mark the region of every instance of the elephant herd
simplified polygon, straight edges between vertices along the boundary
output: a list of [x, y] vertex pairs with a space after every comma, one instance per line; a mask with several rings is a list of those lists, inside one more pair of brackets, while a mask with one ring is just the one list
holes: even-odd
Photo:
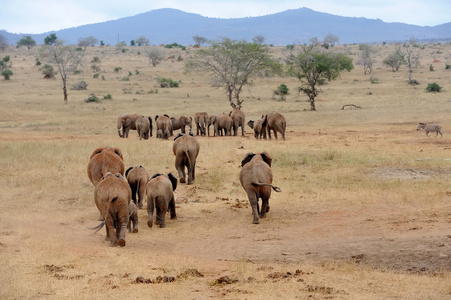
[[[237, 136], [241, 127], [241, 136], [245, 136], [245, 115], [241, 109], [235, 106], [229, 114], [210, 115], [206, 112], [197, 112], [194, 116], [194, 122], [196, 126], [196, 135], [206, 136], [210, 136], [210, 125], [214, 128], [213, 136], [230, 136], [232, 135]], [[281, 134], [285, 141], [286, 119], [281, 113], [269, 113], [263, 114], [260, 120], [254, 121], [250, 120], [247, 125], [254, 130], [254, 137], [257, 139], [267, 139], [267, 134], [270, 140], [272, 130], [276, 139], [278, 138], [277, 133]], [[126, 114], [118, 116], [117, 125], [118, 135], [123, 138], [128, 138], [129, 130], [137, 130], [140, 139], [147, 139], [152, 136], [153, 126], [151, 117], [138, 114]], [[173, 117], [165, 114], [163, 115], [156, 115], [154, 119], [156, 128], [156, 138], [169, 139], [173, 134], [174, 130], [181, 130], [181, 133], [185, 134], [187, 125], [190, 133], [192, 129], [193, 118], [185, 116]]]
[[[166, 212], [170, 213], [170, 219], [177, 219], [174, 192], [177, 187], [177, 182], [190, 184], [194, 184], [196, 160], [200, 149], [199, 143], [192, 133], [186, 134], [180, 133], [174, 138], [173, 151], [175, 158], [175, 167], [178, 173], [179, 179], [171, 173], [164, 174], [158, 173], [151, 176], [143, 166], [132, 166], [125, 171], [124, 158], [120, 148], [102, 147], [95, 149], [90, 158], [87, 169], [88, 176], [95, 188], [94, 195], [94, 201], [100, 213], [99, 219], [103, 223], [92, 229], [99, 230], [105, 225], [106, 231], [106, 236], [105, 240], [110, 241], [110, 246], [125, 246], [125, 234], [127, 229], [134, 233], [138, 233], [138, 209], [144, 209], [144, 200], [147, 199], [147, 211], [148, 215], [147, 222], [148, 227], [152, 227], [154, 223], [162, 228], [166, 227], [165, 218]], [[272, 190], [280, 192], [279, 188], [272, 185], [273, 177], [271, 169], [271, 163], [272, 159], [267, 152], [246, 154], [241, 163], [242, 168], [239, 175], [240, 182], [248, 197], [252, 210], [254, 224], [259, 224], [259, 217], [263, 218], [269, 210], [269, 200]], [[260, 209], [258, 201], [260, 197], [262, 203]]]

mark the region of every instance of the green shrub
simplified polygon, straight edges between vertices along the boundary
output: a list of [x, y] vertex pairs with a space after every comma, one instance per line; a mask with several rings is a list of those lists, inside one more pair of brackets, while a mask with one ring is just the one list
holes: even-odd
[[121, 81], [128, 81], [131, 79], [127, 76], [126, 76], [122, 78]]
[[6, 80], [10, 80], [10, 78], [13, 74], [13, 72], [11, 70], [7, 69], [5, 71], [4, 69], [1, 73], [1, 74], [4, 78]]
[[103, 99], [108, 100], [112, 100], [112, 98], [111, 94], [106, 94], [108, 95], [105, 95]]
[[415, 86], [416, 85], [420, 85], [420, 82], [414, 79], [413, 79], [408, 83], [411, 85]]
[[73, 73], [76, 74], [80, 74], [84, 72], [82, 70], [78, 70], [78, 68], [76, 71], [75, 69]]
[[121, 67], [115, 67], [114, 70], [115, 73], [118, 73], [123, 70], [122, 69]]
[[441, 92], [439, 91], [443, 88], [438, 85], [438, 84], [434, 82], [435, 83], [429, 83], [426, 88], [426, 91], [429, 92]]
[[179, 87], [179, 83], [182, 81], [178, 81], [178, 82], [171, 79], [172, 78], [157, 77], [156, 81], [159, 83], [161, 88], [168, 88]]
[[95, 72], [100, 72], [101, 69], [100, 66], [96, 65], [97, 64], [93, 64], [92, 63], [91, 68], [93, 71], [93, 72], [97, 73]]
[[99, 98], [96, 96], [95, 95], [93, 92], [91, 95], [90, 93], [90, 96], [84, 100], [84, 102], [89, 103], [96, 102], [94, 103], [99, 103], [101, 102]]
[[280, 101], [284, 101], [286, 95], [289, 95], [289, 91], [288, 87], [284, 84], [283, 83], [279, 85], [276, 90], [273, 91], [273, 94], [276, 95], [280, 96]]
[[42, 65], [41, 64], [40, 60], [38, 60], [40, 59], [36, 57], [35, 61], [35, 65], [38, 66]]
[[91, 62], [94, 63], [100, 63], [101, 62], [99, 58], [99, 56], [98, 58], [97, 56], [93, 58]]
[[53, 66], [48, 64], [45, 64], [44, 66], [39, 69], [43, 72], [42, 73], [46, 79], [53, 78], [56, 73], [54, 70]]
[[445, 69], [446, 70], [451, 69], [451, 65], [446, 64]]
[[98, 78], [100, 75], [100, 73], [95, 73], [93, 76], [93, 78]]

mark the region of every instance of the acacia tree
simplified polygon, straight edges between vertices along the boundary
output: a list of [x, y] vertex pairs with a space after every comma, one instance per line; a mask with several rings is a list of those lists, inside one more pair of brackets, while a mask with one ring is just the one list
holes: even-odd
[[86, 37], [80, 38], [79, 37], [78, 42], [77, 46], [82, 47], [86, 50], [87, 47], [90, 46], [94, 46], [98, 43], [98, 39], [93, 36], [88, 36], [90, 37]]
[[244, 100], [240, 100], [240, 95], [244, 87], [251, 84], [254, 77], [261, 76], [266, 72], [274, 72], [279, 71], [280, 65], [270, 58], [269, 49], [266, 45], [244, 41], [237, 41], [225, 38], [220, 41], [212, 42], [209, 48], [198, 50], [193, 59], [188, 60], [185, 66], [187, 71], [203, 71], [211, 73], [214, 82], [214, 86], [223, 87], [228, 98], [229, 102], [232, 107], [240, 107]]
[[420, 55], [419, 47], [416, 40], [413, 38], [411, 38], [408, 43], [404, 44], [402, 47], [398, 44], [397, 50], [398, 54], [403, 57], [403, 59], [408, 69], [408, 76], [409, 84], [413, 85], [416, 84], [416, 81], [412, 79], [412, 75], [413, 71], [414, 68], [418, 67], [419, 63]]
[[143, 36], [138, 37], [135, 41], [135, 44], [138, 46], [148, 46], [150, 42], [149, 43], [149, 39]]
[[373, 47], [367, 44], [360, 44], [359, 47], [360, 52], [361, 50], [361, 55], [358, 64], [363, 65], [364, 71], [364, 75], [372, 73], [374, 60], [374, 55], [376, 51]]
[[353, 69], [352, 59], [340, 53], [320, 52], [312, 46], [303, 45], [304, 51], [290, 58], [290, 72], [300, 80], [301, 85], [298, 89], [299, 92], [303, 92], [308, 96], [312, 111], [316, 111], [315, 98], [317, 97], [318, 93], [317, 85], [321, 85], [328, 81], [338, 78], [341, 72], [345, 71], [349, 71]]
[[57, 40], [51, 45], [46, 44], [42, 46], [41, 50], [41, 54], [42, 58], [47, 59], [49, 63], [56, 65], [61, 78], [64, 99], [64, 103], [67, 104], [68, 100], [67, 87], [67, 74], [76, 70], [79, 65], [81, 65], [84, 52], [82, 51], [78, 51], [74, 45], [70, 45], [64, 46], [62, 41]]
[[29, 51], [31, 49], [29, 48], [36, 46], [36, 43], [31, 36], [25, 36], [17, 42], [17, 46], [19, 47], [22, 46], [26, 46]]
[[151, 63], [155, 68], [165, 57], [165, 55], [163, 51], [159, 48], [155, 47], [151, 47], [147, 54], [148, 60], [149, 58], [149, 63]]
[[383, 61], [383, 65], [384, 64], [392, 68], [393, 73], [394, 72], [398, 71], [400, 66], [404, 63], [404, 58], [401, 52], [395, 51], [387, 56]]
[[196, 42], [194, 43], [200, 47], [201, 45], [206, 43], [207, 41], [208, 40], [204, 37], [202, 37], [198, 35], [197, 35], [193, 37], [193, 41]]

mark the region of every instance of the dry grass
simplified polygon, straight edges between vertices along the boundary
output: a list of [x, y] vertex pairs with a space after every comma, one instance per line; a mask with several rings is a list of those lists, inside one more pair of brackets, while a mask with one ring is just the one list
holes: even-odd
[[[139, 234], [128, 234], [126, 248], [108, 248], [102, 231], [94, 234], [86, 228], [96, 226], [98, 213], [93, 203], [93, 188], [85, 172], [91, 151], [100, 146], [116, 146], [122, 149], [126, 166], [143, 165], [151, 172], [175, 172], [171, 141], [140, 141], [133, 130], [127, 140], [118, 138], [115, 127], [117, 115], [124, 113], [187, 115], [200, 111], [216, 114], [231, 111], [222, 92], [210, 86], [208, 76], [184, 73], [183, 62], [166, 61], [154, 68], [147, 61], [144, 49], [136, 47], [119, 54], [114, 48], [88, 48], [83, 73], [70, 76], [70, 85], [84, 79], [89, 85], [87, 91], [70, 91], [69, 104], [64, 106], [59, 80], [44, 80], [34, 64], [38, 49], [10, 49], [4, 54], [11, 56], [14, 74], [10, 81], [0, 80], [0, 165], [3, 172], [0, 182], [0, 262], [2, 266], [0, 299], [87, 299], [109, 297], [182, 299], [222, 298], [227, 299], [319, 298], [350, 299], [448, 299], [451, 294], [450, 274], [451, 266], [449, 228], [451, 221], [450, 199], [451, 103], [449, 81], [450, 45], [426, 45], [422, 51], [422, 63], [412, 77], [422, 84], [416, 87], [408, 86], [405, 67], [395, 73], [382, 66], [381, 61], [394, 47], [380, 45], [373, 77], [379, 80], [374, 85], [360, 67], [323, 87], [317, 103], [318, 112], [310, 112], [304, 98], [294, 93], [298, 80], [290, 78], [268, 78], [255, 80], [253, 87], [244, 93], [246, 120], [259, 118], [265, 111], [279, 111], [286, 116], [288, 123], [287, 141], [255, 141], [249, 127], [246, 137], [198, 138], [201, 145], [194, 186], [179, 185], [176, 192], [178, 220], [168, 220], [166, 229], [148, 228], [145, 223], [146, 212], [141, 210]], [[274, 183], [283, 190], [272, 194], [269, 215], [258, 226], [251, 224], [251, 211], [238, 179], [241, 160], [247, 152], [268, 151], [273, 158]], [[135, 284], [136, 277], [176, 276], [194, 268], [205, 276], [181, 276], [174, 283]], [[424, 133], [415, 131], [417, 122], [436, 122], [443, 126], [444, 139], [427, 138]], [[284, 103], [271, 100], [272, 91], [281, 83], [287, 84], [292, 93]], [[156, 77], [168, 77], [182, 82], [179, 88], [165, 90], [156, 86]], [[111, 93], [113, 99], [90, 104], [83, 102], [92, 92], [100, 97]], [[96, 56], [100, 58], [101, 76], [94, 80], [90, 61]], [[425, 93], [424, 88], [431, 81], [444, 87], [441, 93]], [[228, 285], [214, 285], [222, 275], [239, 281]], [[355, 60], [358, 56], [358, 45], [336, 50], [349, 52]], [[344, 104], [358, 104], [363, 108], [340, 110]], [[273, 48], [274, 55], [283, 58], [282, 48]], [[168, 55], [179, 56], [176, 50], [168, 50]], [[429, 64], [434, 64], [436, 72], [429, 72]], [[116, 67], [122, 67], [120, 74], [113, 71]], [[188, 58], [191, 50], [180, 54]], [[129, 81], [120, 80], [129, 75]]]

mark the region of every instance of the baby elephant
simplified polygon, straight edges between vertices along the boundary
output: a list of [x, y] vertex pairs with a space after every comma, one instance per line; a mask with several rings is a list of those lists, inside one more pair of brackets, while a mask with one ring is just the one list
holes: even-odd
[[169, 209], [171, 219], [176, 219], [175, 201], [174, 192], [177, 186], [177, 179], [171, 172], [166, 175], [158, 173], [152, 176], [146, 187], [147, 201], [148, 220], [147, 225], [152, 228], [153, 224], [153, 213], [156, 208], [156, 217], [155, 224], [160, 226], [160, 228], [166, 227], [165, 220], [165, 214]]
[[[246, 154], [241, 163], [242, 167], [240, 174], [240, 182], [247, 194], [251, 207], [252, 207], [253, 219], [253, 224], [259, 224], [259, 217], [264, 218], [269, 209], [269, 200], [271, 193], [271, 188], [280, 193], [281, 189], [272, 185], [273, 175], [271, 169], [271, 162], [272, 160], [270, 156], [267, 152], [257, 153], [258, 154], [250, 153]], [[261, 212], [259, 207], [258, 200], [260, 197], [262, 201]]]
[[[142, 166], [137, 166], [135, 167], [131, 167], [126, 170], [125, 175], [130, 186], [132, 194], [132, 201], [140, 208], [138, 209], [143, 209], [144, 193], [145, 193], [146, 185], [149, 180], [149, 174], [147, 170]], [[136, 198], [138, 194], [138, 199]]]
[[[129, 232], [137, 233], [138, 231], [138, 208], [134, 202], [132, 201], [129, 206], [129, 222], [127, 227]], [[133, 232], [132, 229], [132, 222], [133, 224]]]
[[126, 245], [125, 234], [129, 221], [129, 207], [131, 200], [131, 190], [126, 180], [118, 173], [114, 174], [107, 172], [95, 188], [94, 196], [96, 205], [104, 219], [104, 221], [95, 229], [99, 230], [104, 224], [106, 228], [106, 240], [110, 240], [110, 246], [116, 246], [118, 245], [122, 247]]
[[[177, 170], [180, 179], [180, 183], [192, 184], [195, 179], [195, 172], [196, 160], [199, 153], [200, 147], [198, 142], [191, 133], [189, 134], [185, 134], [179, 133], [174, 139], [173, 152], [176, 157], [175, 162], [175, 166]], [[187, 171], [187, 180], [185, 177], [185, 167]]]

